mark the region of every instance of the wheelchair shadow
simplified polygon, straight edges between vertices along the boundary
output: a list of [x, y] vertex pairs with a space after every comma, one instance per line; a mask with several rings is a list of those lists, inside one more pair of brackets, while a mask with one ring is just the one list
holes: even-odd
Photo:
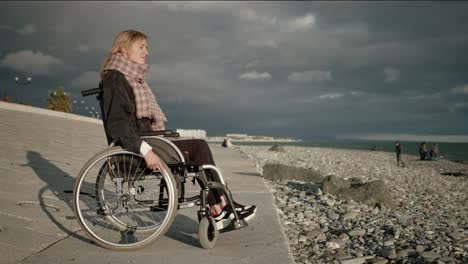
[[[51, 205], [46, 202], [47, 194], [49, 191], [68, 206], [71, 212], [74, 212], [73, 203], [73, 199], [72, 195], [75, 183], [75, 179], [43, 157], [41, 154], [35, 151], [28, 151], [27, 155], [28, 163], [27, 165], [33, 169], [36, 174], [46, 185], [39, 190], [38, 195], [38, 199], [39, 205], [43, 211], [54, 224], [62, 231], [68, 235], [95, 246], [94, 242], [86, 237], [79, 235], [68, 228], [58, 220], [58, 216], [54, 215], [58, 212], [65, 210], [59, 208]], [[165, 235], [170, 238], [195, 247], [200, 247], [198, 239], [198, 222], [180, 213], [180, 210], [175, 218], [173, 223]], [[71, 216], [65, 216], [66, 219], [76, 219], [74, 214]]]
[[[77, 234], [63, 225], [52, 213], [60, 211], [60, 208], [55, 208], [47, 204], [45, 201], [47, 191], [51, 191], [56, 197], [67, 205], [72, 213], [73, 211], [73, 199], [71, 195], [65, 193], [66, 190], [73, 190], [75, 182], [76, 180], [46, 159], [39, 153], [34, 151], [28, 151], [27, 156], [28, 162], [28, 166], [30, 166], [41, 180], [47, 184], [47, 185], [41, 188], [38, 193], [38, 198], [39, 204], [43, 211], [56, 226], [62, 231], [68, 235], [89, 243], [94, 244], [92, 240]], [[69, 219], [69, 215], [64, 217]], [[74, 214], [71, 218], [75, 219]]]
[[197, 221], [190, 218], [180, 213], [179, 211], [174, 220], [171, 226], [165, 235], [170, 238], [189, 245], [197, 247], [201, 247], [198, 239], [198, 228], [199, 224]]

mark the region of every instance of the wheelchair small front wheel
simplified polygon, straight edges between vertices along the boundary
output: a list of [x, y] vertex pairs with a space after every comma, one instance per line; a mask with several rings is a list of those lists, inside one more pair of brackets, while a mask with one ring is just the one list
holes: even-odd
[[215, 220], [212, 217], [206, 216], [200, 220], [198, 231], [199, 239], [202, 248], [209, 249], [213, 248], [215, 245], [220, 233], [216, 226]]

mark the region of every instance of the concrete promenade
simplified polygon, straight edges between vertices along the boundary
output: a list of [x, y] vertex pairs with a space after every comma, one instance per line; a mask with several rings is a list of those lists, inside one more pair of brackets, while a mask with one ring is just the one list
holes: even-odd
[[195, 217], [197, 208], [181, 209], [167, 234], [143, 249], [127, 252], [111, 251], [100, 247], [91, 242], [81, 230], [74, 216], [72, 205], [72, 192], [76, 177], [83, 164], [96, 153], [106, 147], [106, 141], [102, 125], [98, 120], [31, 107], [0, 102], [0, 180], [0, 263], [173, 263], [276, 263], [280, 264], [294, 263], [283, 235], [271, 192], [248, 158], [235, 149], [225, 149], [216, 144], [211, 144], [215, 159], [231, 189], [234, 196], [240, 203], [252, 203], [258, 206], [257, 215], [246, 228], [221, 234], [214, 249], [208, 250], [200, 248], [198, 240], [198, 222]]

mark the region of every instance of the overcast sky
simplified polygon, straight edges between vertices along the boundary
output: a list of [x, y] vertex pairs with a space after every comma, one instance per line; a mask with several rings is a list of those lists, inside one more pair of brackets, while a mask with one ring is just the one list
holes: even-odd
[[[99, 81], [98, 70], [117, 33], [129, 29], [141, 30], [148, 35], [150, 74], [148, 82], [168, 118], [167, 128], [205, 129], [210, 136], [241, 133], [315, 140], [329, 138], [359, 138], [400, 140], [417, 135], [431, 135], [441, 140], [450, 136], [468, 140], [468, 103], [468, 2], [348, 2], [150, 2], [77, 2], [0, 2], [0, 92], [6, 91], [13, 100], [37, 106], [46, 106], [47, 91], [60, 85], [78, 101], [84, 100], [86, 105], [97, 107], [95, 98], [80, 98], [80, 90], [96, 87]], [[32, 84], [17, 85], [14, 76], [32, 77]], [[76, 106], [74, 112], [83, 111]]]

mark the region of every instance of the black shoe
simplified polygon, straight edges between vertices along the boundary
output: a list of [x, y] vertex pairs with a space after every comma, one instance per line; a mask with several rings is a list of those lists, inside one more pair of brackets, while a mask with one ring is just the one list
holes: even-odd
[[257, 207], [254, 205], [251, 205], [244, 207], [246, 209], [239, 211], [238, 212], [236, 207], [236, 210], [240, 218], [245, 219], [243, 220], [247, 221], [251, 220], [255, 215], [257, 210]]
[[252, 205], [244, 205], [240, 204], [235, 201], [233, 201], [234, 206], [237, 212], [241, 212], [249, 210], [252, 208], [256, 208], [256, 206]]
[[217, 229], [220, 230], [221, 230], [229, 226], [234, 218], [234, 214], [223, 210], [219, 215], [215, 216], [213, 216], [214, 221], [215, 219]]

